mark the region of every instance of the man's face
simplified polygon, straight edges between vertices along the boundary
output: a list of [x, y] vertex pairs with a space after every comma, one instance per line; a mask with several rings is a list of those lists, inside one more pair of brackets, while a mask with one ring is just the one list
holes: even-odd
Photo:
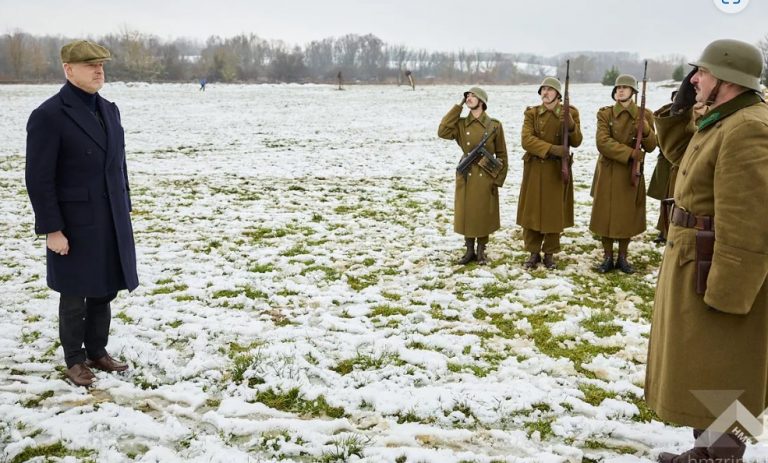
[[717, 79], [705, 68], [699, 67], [690, 80], [696, 92], [696, 101], [700, 103], [705, 103], [717, 83]]
[[630, 87], [621, 85], [616, 87], [615, 97], [617, 101], [622, 102], [626, 102], [631, 98], [633, 94], [633, 89]]
[[67, 79], [73, 84], [79, 88], [91, 94], [98, 92], [103, 86], [105, 82], [105, 77], [104, 73], [103, 62], [97, 62], [95, 63], [65, 63], [64, 68]]
[[472, 92], [468, 92], [466, 98], [466, 103], [469, 109], [472, 110], [479, 109], [477, 108], [482, 107], [482, 103], [478, 97], [473, 93]]
[[541, 89], [540, 96], [543, 104], [550, 104], [554, 102], [557, 98], [558, 94], [554, 88], [547, 86], [543, 86]]

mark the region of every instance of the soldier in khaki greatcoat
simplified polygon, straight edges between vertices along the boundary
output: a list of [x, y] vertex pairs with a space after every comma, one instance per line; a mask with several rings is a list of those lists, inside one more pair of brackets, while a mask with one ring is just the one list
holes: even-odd
[[[674, 205], [655, 295], [646, 372], [645, 397], [650, 407], [665, 421], [694, 428], [695, 446], [682, 454], [662, 453], [659, 462], [741, 462], [746, 445], [731, 432], [731, 425], [744, 426], [747, 412], [723, 414], [724, 409], [738, 402], [756, 417], [768, 407], [768, 218], [764, 208], [768, 202], [768, 106], [761, 101], [759, 81], [763, 66], [761, 52], [751, 44], [732, 40], [717, 40], [706, 47], [692, 72], [685, 78], [673, 103], [655, 113], [662, 153], [679, 166], [674, 193]], [[720, 426], [714, 426], [719, 415], [729, 419]]]
[[[466, 253], [458, 262], [463, 265], [475, 260], [482, 265], [487, 264], [486, 247], [489, 235], [500, 228], [499, 199], [498, 188], [503, 186], [508, 167], [507, 151], [502, 124], [497, 120], [492, 118], [486, 113], [488, 98], [487, 93], [479, 87], [473, 87], [463, 93], [463, 97], [441, 120], [438, 131], [438, 136], [445, 139], [455, 140], [465, 156], [479, 143], [486, 133], [491, 133], [496, 129], [485, 144], [485, 149], [495, 157], [502, 165], [501, 170], [491, 173], [482, 166], [482, 161], [473, 163], [466, 175], [456, 174], [454, 212], [454, 231], [465, 236]], [[462, 108], [465, 102], [470, 111], [467, 116], [461, 117]], [[475, 252], [475, 241], [478, 247]]]
[[[643, 162], [645, 152], [652, 152], [657, 146], [652, 113], [646, 109], [644, 115], [640, 115], [640, 109], [632, 98], [637, 92], [637, 81], [633, 76], [624, 74], [617, 77], [612, 93], [615, 104], [601, 108], [597, 115], [596, 145], [600, 154], [597, 162], [592, 189], [593, 205], [589, 229], [595, 234], [601, 237], [604, 253], [603, 262], [596, 268], [599, 272], [604, 273], [616, 268], [627, 274], [634, 271], [627, 258], [629, 242], [632, 237], [641, 233], [646, 229], [645, 203], [645, 182], [642, 173], [637, 186], [631, 184], [631, 174], [633, 163]], [[634, 150], [639, 118], [644, 116], [642, 150]], [[613, 249], [614, 241], [619, 241], [619, 255], [614, 264]]]
[[[573, 225], [573, 180], [571, 174], [567, 185], [563, 183], [561, 171], [561, 160], [563, 155], [570, 156], [568, 152], [564, 153], [562, 141], [563, 108], [560, 81], [553, 77], [547, 77], [543, 81], [538, 91], [543, 104], [525, 109], [522, 133], [522, 146], [525, 151], [523, 158], [524, 166], [517, 213], [517, 224], [523, 227], [523, 236], [525, 248], [530, 254], [524, 265], [532, 270], [542, 261], [541, 252], [544, 253], [543, 264], [550, 269], [555, 268], [554, 253], [560, 252], [560, 235], [564, 229]], [[582, 142], [578, 109], [570, 105], [570, 117], [568, 121], [569, 145], [577, 148]]]

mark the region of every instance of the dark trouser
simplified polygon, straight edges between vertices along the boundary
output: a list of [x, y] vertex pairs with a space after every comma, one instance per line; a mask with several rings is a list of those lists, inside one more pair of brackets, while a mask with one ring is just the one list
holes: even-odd
[[532, 253], [538, 253], [542, 251], [547, 254], [554, 254], [560, 251], [560, 233], [543, 233], [531, 229], [523, 228], [523, 237], [525, 250]]
[[605, 256], [613, 255], [613, 247], [614, 241], [618, 241], [619, 245], [619, 255], [626, 256], [630, 240], [629, 238], [625, 239], [616, 239], [602, 237], [601, 241], [603, 246]]
[[78, 363], [83, 363], [87, 359], [98, 359], [107, 354], [106, 349], [111, 318], [110, 302], [116, 297], [116, 293], [112, 293], [105, 296], [95, 297], [72, 296], [61, 294], [59, 306], [59, 331], [61, 344], [64, 352], [66, 365], [70, 368]]

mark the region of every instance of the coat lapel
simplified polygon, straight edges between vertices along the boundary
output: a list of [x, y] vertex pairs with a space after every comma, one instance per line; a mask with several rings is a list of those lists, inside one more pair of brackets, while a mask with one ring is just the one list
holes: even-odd
[[74, 94], [72, 90], [65, 85], [60, 92], [64, 112], [91, 138], [106, 152], [107, 150], [107, 135], [100, 125], [98, 121], [81, 100]]
[[105, 166], [109, 166], [114, 159], [115, 155], [115, 148], [117, 145], [114, 141], [115, 135], [116, 137], [114, 119], [115, 115], [112, 106], [109, 102], [99, 95], [97, 95], [96, 103], [101, 114], [104, 123], [107, 143], [106, 146], [106, 155]]

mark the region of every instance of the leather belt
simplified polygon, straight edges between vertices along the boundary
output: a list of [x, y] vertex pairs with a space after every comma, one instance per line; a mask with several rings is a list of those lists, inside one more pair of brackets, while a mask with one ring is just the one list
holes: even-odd
[[697, 216], [675, 205], [672, 210], [670, 218], [671, 223], [678, 226], [688, 228], [693, 228], [699, 230], [710, 231], [714, 231], [714, 218], [710, 216]]

